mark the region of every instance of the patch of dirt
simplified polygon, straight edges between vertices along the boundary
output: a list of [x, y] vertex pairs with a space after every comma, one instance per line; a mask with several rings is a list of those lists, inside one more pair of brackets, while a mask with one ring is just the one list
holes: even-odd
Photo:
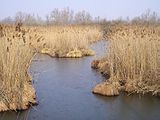
[[86, 56], [91, 56], [95, 55], [95, 52], [93, 50], [89, 49], [78, 49], [76, 48], [68, 52], [59, 51], [55, 52], [55, 50], [52, 50], [48, 48], [43, 48], [41, 51], [42, 54], [46, 54], [52, 57], [63, 58], [80, 58]]
[[11, 101], [13, 102], [9, 103], [5, 103], [2, 101], [0, 101], [0, 111], [1, 111], [16, 110], [14, 111], [19, 110], [25, 110], [29, 108], [30, 106], [35, 105], [37, 104], [36, 99], [36, 93], [34, 88], [33, 87], [31, 82], [29, 81], [24, 85], [24, 89], [22, 93], [21, 100], [20, 99], [17, 103], [16, 97], [18, 96], [14, 96]]
[[98, 94], [106, 96], [115, 96], [119, 95], [119, 92], [120, 86], [118, 82], [113, 82], [113, 83], [106, 81], [108, 82], [104, 82], [97, 85], [96, 86], [93, 90], [92, 92], [96, 94]]

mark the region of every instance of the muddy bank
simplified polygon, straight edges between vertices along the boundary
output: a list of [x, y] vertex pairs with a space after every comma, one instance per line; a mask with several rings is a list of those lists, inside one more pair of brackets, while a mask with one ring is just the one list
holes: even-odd
[[155, 85], [151, 86], [153, 85], [148, 86], [146, 83], [146, 85], [143, 83], [131, 80], [129, 81], [122, 80], [118, 80], [118, 78], [110, 78], [110, 65], [108, 60], [106, 59], [108, 58], [100, 58], [102, 59], [93, 60], [91, 64], [91, 68], [97, 70], [97, 72], [99, 72], [105, 77], [106, 81], [95, 86], [92, 91], [93, 93], [108, 96], [116, 96], [120, 94], [121, 92], [125, 92], [129, 94], [147, 94], [155, 96], [160, 96], [160, 88], [159, 84]]
[[56, 51], [48, 48], [43, 48], [40, 52], [40, 53], [49, 55], [49, 56], [57, 58], [80, 58], [86, 56], [91, 56], [95, 55], [95, 52], [93, 50], [89, 49], [80, 49], [76, 48], [67, 52], [59, 50], [60, 51]]
[[30, 61], [34, 54], [38, 52], [42, 53], [47, 54], [53, 57], [64, 58], [64, 57], [71, 58], [81, 58], [79, 57], [94, 55], [95, 53], [89, 48], [89, 44], [102, 38], [102, 35], [99, 27], [95, 26], [96, 27], [90, 26], [74, 26], [76, 27], [71, 26], [47, 27], [29, 27], [25, 26], [21, 23], [16, 23], [16, 25], [0, 25], [0, 42], [1, 40], [0, 49], [0, 85], [1, 83], [0, 92], [0, 111], [13, 110], [23, 110], [29, 108], [33, 104], [35, 104], [35, 91], [32, 85], [32, 81], [27, 79], [28, 74], [27, 71], [27, 67]]
[[[4, 102], [5, 101], [0, 101], [0, 112], [5, 111], [15, 110], [13, 111], [21, 110], [25, 110], [29, 108], [30, 106], [38, 104], [37, 103], [36, 98], [36, 94], [35, 90], [32, 85], [31, 79], [29, 78], [28, 77], [28, 81], [24, 83], [23, 88], [21, 95], [22, 96], [13, 96], [10, 102], [9, 100]], [[17, 97], [20, 97], [18, 103], [17, 101]]]
[[[113, 84], [116, 82], [118, 82], [122, 89], [119, 89], [119, 91], [124, 91], [130, 94], [135, 93], [147, 94], [150, 93], [153, 95], [158, 95], [159, 97], [160, 91], [160, 46], [159, 48], [160, 40], [160, 26], [148, 25], [129, 24], [123, 25], [115, 25], [108, 27], [106, 26], [105, 34], [106, 38], [110, 41], [109, 46], [108, 54], [103, 57], [107, 57], [106, 58], [93, 61], [91, 67], [95, 69], [98, 69], [103, 75], [107, 76], [106, 81], [107, 85], [97, 85], [98, 89], [100, 86], [104, 89], [103, 87], [106, 86], [109, 90], [109, 88], [112, 90], [116, 89]], [[108, 77], [109, 79], [109, 84], [108, 81]], [[112, 86], [113, 88], [110, 87]]]
[[30, 68], [30, 72], [33, 78], [35, 88], [37, 92], [37, 100], [40, 105], [32, 107], [29, 110], [16, 112], [7, 111], [9, 112], [0, 113], [0, 119], [3, 120], [53, 120], [51, 119], [58, 120], [118, 120], [116, 119], [125, 120], [130, 120], [131, 118], [135, 120], [156, 120], [160, 117], [159, 110], [160, 105], [159, 104], [160, 99], [156, 97], [133, 95], [129, 96], [122, 94], [116, 97], [109, 97], [97, 95], [91, 93], [92, 88], [97, 84], [104, 81], [105, 79], [100, 73], [90, 68], [90, 64], [93, 60], [98, 58], [104, 56], [106, 52], [106, 43], [100, 41], [92, 46], [92, 49], [97, 52], [95, 56], [86, 57], [77, 59], [63, 58], [52, 58], [47, 55], [39, 54], [35, 57]]
[[[121, 24], [123, 25], [115, 25], [111, 27], [106, 29], [106, 38], [110, 40], [109, 53], [102, 59], [94, 60], [91, 65], [92, 68], [97, 70], [103, 74], [106, 78], [106, 82], [101, 84], [97, 85], [93, 91], [93, 92], [98, 93], [103, 95], [105, 94], [111, 96], [111, 95], [115, 95], [114, 92], [109, 92], [112, 91], [117, 91], [119, 92], [124, 91], [130, 94], [136, 93], [145, 94], [151, 94], [156, 96], [160, 96], [160, 41], [160, 26], [148, 25], [125, 25]], [[117, 86], [113, 85], [117, 82], [119, 87], [120, 85], [120, 89], [117, 89]]]

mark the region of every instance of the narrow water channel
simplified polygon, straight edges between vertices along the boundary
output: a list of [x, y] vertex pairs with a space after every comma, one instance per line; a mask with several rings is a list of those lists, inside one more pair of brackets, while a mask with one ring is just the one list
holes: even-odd
[[30, 109], [26, 111], [20, 112], [14, 113], [16, 112], [5, 112], [0, 114], [0, 120], [160, 120], [160, 100], [158, 97], [144, 96], [135, 95], [133, 96], [121, 95], [117, 97], [106, 97], [92, 94], [91, 90], [96, 84], [100, 82], [104, 79], [101, 74], [91, 69], [90, 65], [92, 60], [105, 55], [107, 43], [103, 41], [100, 42], [95, 44], [91, 47], [96, 51], [97, 55], [95, 56], [75, 59], [65, 58], [52, 58], [46, 55], [39, 54], [35, 58], [32, 63], [31, 69], [30, 70], [33, 77], [34, 85], [37, 92], [37, 99], [40, 105], [35, 106]]

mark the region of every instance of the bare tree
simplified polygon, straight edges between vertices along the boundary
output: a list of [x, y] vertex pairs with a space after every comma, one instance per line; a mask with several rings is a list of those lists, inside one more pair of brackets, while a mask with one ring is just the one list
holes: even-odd
[[41, 17], [37, 15], [36, 17], [34, 14], [30, 14], [26, 13], [18, 12], [15, 17], [15, 22], [18, 23], [23, 23], [25, 25], [43, 25], [44, 22], [43, 21]]
[[68, 8], [64, 8], [63, 10], [58, 10], [60, 9], [56, 8], [52, 11], [49, 18], [47, 15], [47, 20], [48, 18], [50, 19], [46, 21], [50, 21], [50, 23], [59, 24], [68, 24], [72, 23], [73, 19], [74, 12]]
[[35, 16], [34, 15], [26, 14], [25, 13], [24, 24], [29, 25], [36, 25], [37, 24], [36, 21], [37, 23]]
[[136, 23], [147, 24], [155, 24], [159, 23], [160, 18], [156, 12], [153, 12], [149, 9], [147, 9], [146, 12], [144, 12], [141, 16], [133, 18], [132, 23]]
[[57, 8], [54, 9], [50, 14], [46, 16], [46, 21], [45, 21], [38, 15], [35, 16], [34, 14], [30, 14], [22, 12], [17, 12], [15, 16], [13, 17], [15, 18], [8, 17], [2, 20], [1, 22], [5, 22], [11, 24], [9, 23], [14, 23], [15, 21], [16, 25], [18, 23], [23, 23], [25, 25], [42, 25], [46, 24], [48, 25], [55, 24], [59, 25], [60, 24], [84, 24], [95, 23], [93, 22], [98, 23], [102, 22], [101, 21], [100, 17], [99, 16], [97, 17], [93, 20], [91, 14], [87, 12], [83, 10], [84, 11], [80, 11], [75, 14], [73, 10], [69, 9], [69, 7], [65, 8], [61, 10], [60, 10]]
[[45, 23], [43, 19], [37, 14], [36, 19], [36, 24], [39, 25], [44, 25]]
[[87, 12], [83, 10], [84, 11], [77, 12], [75, 15], [75, 22], [78, 23], [84, 23], [84, 24], [92, 22], [92, 16]]
[[14, 23], [14, 19], [13, 21], [12, 17], [8, 16], [10, 17], [7, 17], [1, 20], [1, 23], [13, 24]]
[[15, 21], [16, 23], [23, 22], [24, 22], [25, 18], [25, 13], [19, 12], [17, 12], [15, 16]]

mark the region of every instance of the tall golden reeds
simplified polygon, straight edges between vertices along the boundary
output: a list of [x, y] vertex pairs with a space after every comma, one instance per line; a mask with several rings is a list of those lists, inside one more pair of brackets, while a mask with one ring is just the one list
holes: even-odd
[[24, 109], [28, 108], [29, 104], [35, 103], [35, 92], [32, 86], [31, 82], [31, 78], [28, 73], [28, 68], [30, 64], [30, 62], [34, 54], [34, 53], [26, 43], [26, 41], [30, 41], [27, 39], [29, 35], [30, 34], [14, 30], [14, 27], [8, 26], [4, 26], [2, 31], [4, 35], [0, 37], [0, 85], [1, 83], [0, 90], [0, 111], [23, 109]]
[[77, 49], [81, 50], [82, 49], [89, 49], [89, 44], [98, 40], [101, 40], [102, 38], [102, 34], [101, 30], [99, 26], [89, 26], [77, 25], [75, 26], [58, 26], [46, 27], [42, 27], [38, 28], [42, 35], [44, 36], [47, 49], [48, 48], [50, 48], [58, 54], [66, 54], [70, 51], [71, 51], [76, 48]]
[[139, 92], [143, 93], [148, 92], [152, 92], [153, 94], [157, 94], [160, 90], [160, 27], [150, 26], [134, 26], [130, 25], [132, 26], [122, 26], [124, 27], [117, 26], [116, 32], [110, 36], [110, 47], [108, 57], [110, 68], [111, 80], [114, 81], [118, 81], [121, 83], [125, 84], [125, 89], [126, 91], [135, 92]]
[[[40, 52], [43, 48], [47, 48], [53, 50], [51, 51], [56, 52], [59, 54], [67, 54], [68, 56], [72, 56], [72, 54], [77, 53], [79, 54], [79, 57], [81, 57], [79, 49], [84, 50], [89, 48], [89, 44], [99, 39], [102, 39], [102, 35], [99, 27], [95, 26], [64, 26], [42, 27], [24, 27], [23, 28], [21, 24], [17, 24], [17, 26], [5, 25], [0, 25], [0, 82], [0, 111], [12, 110], [23, 109], [27, 109], [29, 105], [36, 102], [35, 97], [35, 91], [32, 85], [31, 78], [28, 73], [28, 68], [33, 57], [35, 53]], [[71, 51], [68, 55], [67, 53]], [[89, 53], [85, 53], [86, 55]]]

